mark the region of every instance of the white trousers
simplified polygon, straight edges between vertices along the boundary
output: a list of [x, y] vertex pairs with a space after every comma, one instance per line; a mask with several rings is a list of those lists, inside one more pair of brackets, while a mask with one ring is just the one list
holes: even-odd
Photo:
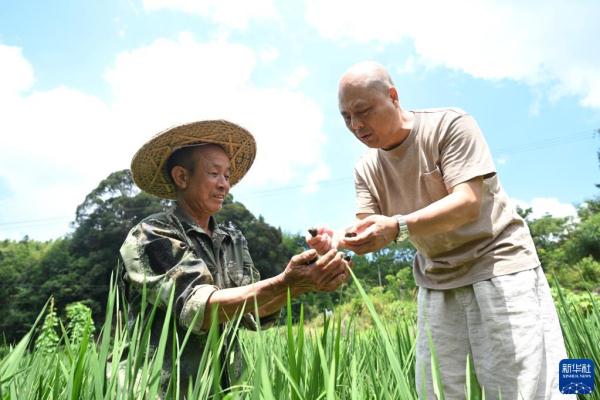
[[563, 339], [555, 307], [542, 268], [538, 268], [498, 277], [468, 286], [449, 290], [434, 290], [420, 287], [418, 297], [418, 331], [416, 361], [416, 384], [419, 392], [424, 378], [427, 393], [420, 393], [420, 399], [435, 399], [432, 382], [429, 345], [426, 328], [430, 331], [438, 360], [446, 400], [465, 399], [465, 387], [467, 354], [471, 355], [479, 384], [485, 389], [485, 399], [520, 400], [540, 400], [575, 399], [575, 396], [562, 395], [558, 389], [559, 360], [567, 358]]

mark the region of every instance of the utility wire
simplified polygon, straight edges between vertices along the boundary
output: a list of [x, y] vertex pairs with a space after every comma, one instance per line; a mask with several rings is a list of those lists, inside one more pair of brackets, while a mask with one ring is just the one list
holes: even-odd
[[579, 142], [586, 140], [592, 140], [598, 135], [598, 131], [592, 130], [585, 130], [587, 131], [582, 131], [566, 136], [553, 137], [527, 143], [523, 143], [517, 146], [512, 146], [496, 149], [495, 153], [505, 154], [508, 153], [512, 154], [530, 151], [534, 151], [563, 144], [567, 144]]
[[4, 222], [0, 223], [0, 226], [23, 225], [21, 224], [34, 224], [34, 225], [39, 222], [43, 222], [44, 223], [50, 221], [65, 221], [70, 219], [70, 217], [63, 216], [65, 217], [52, 217], [39, 219], [27, 220], [14, 221]]

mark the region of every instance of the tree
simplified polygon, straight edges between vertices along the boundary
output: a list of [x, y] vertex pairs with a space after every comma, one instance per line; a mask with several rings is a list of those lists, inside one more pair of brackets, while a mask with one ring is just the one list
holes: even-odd
[[40, 290], [37, 283], [30, 280], [41, 271], [40, 263], [52, 242], [42, 243], [25, 238], [20, 241], [5, 240], [0, 243], [0, 311], [0, 330], [8, 341], [14, 341], [26, 333], [40, 311], [48, 296], [41, 301], [36, 297]]
[[572, 229], [568, 218], [559, 218], [549, 215], [545, 215], [541, 217], [529, 222], [529, 228], [536, 247], [539, 250], [547, 250], [564, 241]]
[[[600, 148], [597, 152], [597, 156], [599, 164], [600, 166]], [[600, 136], [600, 128], [596, 129], [596, 132], [595, 132], [597, 136]], [[599, 188], [600, 188], [600, 184], [596, 184], [596, 187]]]
[[567, 256], [573, 261], [578, 261], [586, 257], [590, 257], [596, 261], [600, 261], [600, 213], [595, 213], [585, 220], [578, 224], [565, 244], [565, 249]]
[[171, 205], [171, 201], [158, 198], [140, 191], [134, 184], [129, 170], [122, 170], [110, 174], [106, 179], [102, 180], [96, 188], [86, 196], [84, 202], [77, 207], [74, 225], [76, 228], [71, 237], [70, 248], [70, 254], [74, 257], [73, 265], [70, 266], [78, 280], [71, 283], [80, 286], [85, 293], [82, 298], [69, 299], [69, 302], [86, 299], [86, 303], [97, 317], [94, 320], [101, 324], [111, 274], [115, 271], [118, 262], [119, 250], [129, 230], [142, 219], [147, 216], [160, 211]]

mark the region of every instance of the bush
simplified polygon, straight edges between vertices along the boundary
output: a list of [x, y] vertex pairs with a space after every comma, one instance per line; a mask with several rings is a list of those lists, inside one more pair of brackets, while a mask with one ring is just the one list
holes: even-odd
[[59, 324], [59, 319], [55, 310], [54, 302], [54, 298], [50, 298], [50, 306], [39, 335], [35, 344], [35, 349], [44, 355], [50, 355], [55, 353], [60, 340], [57, 331]]
[[90, 308], [81, 302], [77, 302], [67, 305], [66, 310], [68, 323], [67, 327], [67, 331], [71, 345], [76, 348], [78, 348], [81, 341], [86, 333], [86, 331], [91, 343], [93, 340], [93, 334], [95, 329], [92, 317], [92, 312]]

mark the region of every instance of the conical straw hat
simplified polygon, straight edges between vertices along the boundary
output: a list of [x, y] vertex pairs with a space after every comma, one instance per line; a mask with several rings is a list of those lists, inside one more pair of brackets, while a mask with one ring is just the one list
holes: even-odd
[[256, 152], [256, 144], [253, 136], [245, 129], [233, 123], [223, 120], [208, 120], [185, 124], [173, 127], [157, 134], [140, 148], [133, 157], [131, 165], [133, 180], [139, 188], [146, 192], [159, 197], [169, 199], [176, 199], [176, 190], [174, 185], [165, 170], [165, 164], [173, 152], [181, 148], [195, 144], [208, 143], [220, 145], [229, 157], [231, 165], [230, 185], [235, 185], [249, 170], [254, 160]]

